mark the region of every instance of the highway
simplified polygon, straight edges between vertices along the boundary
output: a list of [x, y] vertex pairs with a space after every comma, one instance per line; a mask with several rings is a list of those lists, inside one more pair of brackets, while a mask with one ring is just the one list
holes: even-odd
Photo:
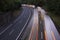
[[2, 31], [0, 34], [0, 40], [17, 40], [19, 36], [19, 33], [20, 35], [26, 26], [30, 18], [33, 14], [33, 8], [25, 7], [23, 7], [23, 12], [22, 10], [21, 16], [20, 16], [12, 23], [6, 28], [3, 30]]
[[51, 18], [47, 15], [46, 14], [45, 10], [40, 7], [34, 8], [33, 7], [35, 6], [31, 7], [32, 5], [29, 6], [28, 4], [26, 7], [25, 3], [22, 8], [22, 10], [21, 15], [16, 18], [16, 20], [14, 20], [14, 21], [9, 24], [11, 25], [8, 25], [5, 29], [1, 29], [0, 32], [0, 40], [60, 40], [60, 35], [57, 30]]
[[[40, 28], [40, 34], [42, 32], [41, 36], [42, 34], [42, 38], [40, 40], [60, 40], [60, 35], [57, 30], [51, 18], [47, 15], [46, 16], [46, 11], [43, 9], [39, 7], [38, 6], [38, 11], [40, 15], [40, 25], [41, 23]], [[42, 30], [42, 31], [41, 32], [41, 30]], [[43, 38], [44, 38], [45, 39], [43, 39]]]
[[44, 19], [45, 23], [45, 33], [47, 34], [46, 37], [47, 35], [47, 40], [60, 40], [60, 35], [57, 30], [53, 22], [49, 16], [45, 15]]
[[31, 18], [29, 23], [28, 23], [27, 27], [24, 31], [20, 36], [18, 39], [19, 40], [28, 40], [30, 33], [33, 23], [34, 19], [33, 21], [34, 17], [32, 15], [32, 18]]
[[38, 13], [37, 9], [34, 9], [34, 13], [33, 17], [34, 15], [33, 21], [34, 19], [33, 24], [31, 30], [29, 37], [29, 39], [27, 40], [38, 40]]

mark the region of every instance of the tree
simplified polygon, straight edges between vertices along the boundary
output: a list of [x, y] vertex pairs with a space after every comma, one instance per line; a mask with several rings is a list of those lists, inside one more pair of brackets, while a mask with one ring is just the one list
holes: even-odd
[[17, 4], [20, 4], [20, 0], [0, 0], [0, 11], [2, 11], [2, 12], [11, 10], [17, 6], [20, 6]]

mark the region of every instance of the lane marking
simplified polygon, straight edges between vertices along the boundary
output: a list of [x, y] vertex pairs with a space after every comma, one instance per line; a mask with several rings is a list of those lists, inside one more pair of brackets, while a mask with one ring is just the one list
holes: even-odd
[[22, 13], [17, 19], [12, 22], [15, 23], [21, 18], [21, 15], [22, 17], [24, 13]]
[[54, 35], [54, 32], [52, 30], [51, 32], [53, 40], [57, 40], [56, 39]]
[[45, 40], [48, 40], [46, 31], [44, 31], [44, 34]]
[[[6, 30], [10, 28], [13, 24], [10, 24], [8, 27], [1, 32], [0, 33], [1, 36]], [[17, 19], [22, 18], [20, 16], [12, 23], [16, 23]], [[22, 13], [21, 16], [23, 15]]]
[[27, 21], [19, 34], [16, 39], [17, 40], [18, 40], [19, 37], [23, 31], [27, 24], [31, 15], [31, 12], [30, 15], [27, 20]]
[[10, 24], [6, 29], [1, 32], [0, 33], [1, 36], [6, 30], [10, 28], [13, 24]]
[[41, 32], [41, 39], [43, 39], [43, 32]]
[[9, 34], [10, 35], [14, 32], [14, 28]]
[[40, 20], [40, 25], [42, 23]]

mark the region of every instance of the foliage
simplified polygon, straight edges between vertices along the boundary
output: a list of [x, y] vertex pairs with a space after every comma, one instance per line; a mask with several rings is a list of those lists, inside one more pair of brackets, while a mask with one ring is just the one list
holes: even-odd
[[6, 11], [10, 10], [15, 9], [16, 6], [19, 5], [21, 4], [19, 3], [31, 4], [42, 6], [42, 7], [55, 14], [60, 15], [60, 11], [59, 13], [60, 9], [60, 0], [0, 0], [0, 11]]
[[46, 4], [44, 5], [46, 5], [48, 10], [55, 14], [60, 15], [60, 11], [59, 13], [60, 9], [60, 0], [48, 0]]
[[15, 8], [16, 8], [16, 6], [20, 5], [20, 0], [0, 0], [0, 11], [4, 12], [7, 11], [11, 10]]

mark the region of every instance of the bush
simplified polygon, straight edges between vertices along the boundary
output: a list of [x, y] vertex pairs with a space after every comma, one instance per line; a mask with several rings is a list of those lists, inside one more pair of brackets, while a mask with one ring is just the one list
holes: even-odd
[[6, 12], [12, 10], [14, 10], [22, 6], [21, 5], [19, 1], [20, 0], [0, 0], [0, 11], [2, 12]]

